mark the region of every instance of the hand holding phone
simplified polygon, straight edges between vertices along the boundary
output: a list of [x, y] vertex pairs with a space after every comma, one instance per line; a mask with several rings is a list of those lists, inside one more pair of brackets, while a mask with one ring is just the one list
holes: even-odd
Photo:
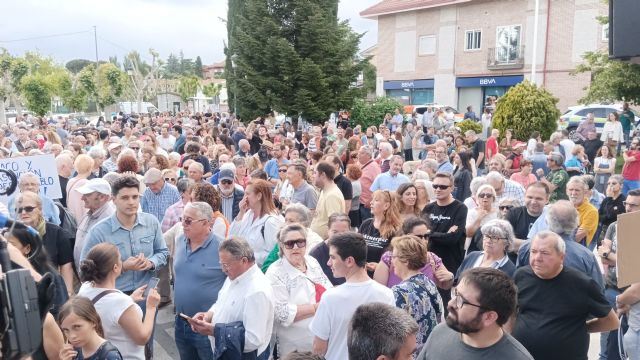
[[183, 313], [179, 313], [179, 316], [188, 321], [193, 321], [193, 318]]
[[148, 295], [150, 290], [156, 288], [159, 282], [159, 278], [152, 277], [149, 281], [149, 282], [143, 293], [143, 298], [147, 298]]

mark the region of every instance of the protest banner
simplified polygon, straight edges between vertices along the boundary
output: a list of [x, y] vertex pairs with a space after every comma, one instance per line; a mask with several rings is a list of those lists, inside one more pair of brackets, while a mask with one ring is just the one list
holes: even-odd
[[[54, 154], [40, 155], [0, 159], [0, 170], [4, 170], [13, 173], [18, 180], [22, 174], [28, 172], [32, 173], [38, 176], [40, 180], [40, 195], [52, 199], [57, 199], [62, 197], [61, 189]], [[7, 189], [11, 186], [11, 178], [4, 173], [0, 175], [0, 194], [5, 193]], [[6, 205], [11, 194], [0, 195], [0, 201]]]
[[618, 215], [617, 226], [617, 266], [616, 268], [618, 280], [617, 287], [622, 288], [635, 283], [640, 282], [640, 264], [637, 256], [640, 252], [640, 243], [638, 240], [638, 235], [640, 232], [640, 212], [635, 212]]

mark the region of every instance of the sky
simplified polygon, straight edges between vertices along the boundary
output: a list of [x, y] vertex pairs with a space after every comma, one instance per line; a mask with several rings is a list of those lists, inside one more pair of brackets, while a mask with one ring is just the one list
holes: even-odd
[[[120, 62], [130, 50], [136, 50], [150, 62], [149, 48], [155, 49], [164, 61], [170, 53], [178, 54], [182, 50], [186, 58], [194, 58], [199, 55], [205, 65], [223, 60], [223, 48], [226, 37], [226, 26], [223, 20], [227, 14], [227, 0], [112, 0], [106, 1], [84, 0], [22, 0], [18, 1], [2, 1], [2, 16], [0, 20], [0, 48], [6, 48], [11, 54], [21, 55], [26, 51], [36, 51], [45, 56], [51, 56], [59, 63], [63, 64], [70, 60], [79, 58], [96, 60], [93, 27], [97, 29], [98, 53], [100, 60], [108, 60], [109, 56], [117, 55]], [[339, 18], [348, 20], [355, 32], [365, 33], [360, 46], [363, 51], [377, 42], [377, 26], [375, 21], [361, 18], [358, 13], [381, 0], [341, 0], [339, 6]], [[50, 35], [70, 34], [63, 36]]]

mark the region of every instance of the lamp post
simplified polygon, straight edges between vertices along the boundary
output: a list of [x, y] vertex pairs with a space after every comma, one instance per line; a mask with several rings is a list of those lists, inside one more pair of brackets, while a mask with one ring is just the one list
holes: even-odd
[[[128, 69], [127, 70], [127, 75], [129, 76], [132, 86], [134, 86], [135, 88], [134, 83], [133, 76], [134, 74], [132, 69], [130, 68]], [[130, 102], [130, 108], [129, 110], [130, 114], [133, 113], [133, 105], [131, 99]]]
[[233, 91], [234, 95], [234, 115], [236, 119], [238, 117], [237, 112], [237, 86], [236, 67], [236, 63], [237, 55], [235, 54], [231, 56], [231, 62], [234, 74], [234, 87]]

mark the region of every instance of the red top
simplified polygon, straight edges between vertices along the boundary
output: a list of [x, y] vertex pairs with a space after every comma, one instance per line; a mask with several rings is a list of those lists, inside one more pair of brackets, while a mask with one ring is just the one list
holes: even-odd
[[624, 180], [631, 180], [636, 181], [640, 180], [640, 150], [628, 150], [625, 154], [629, 157], [635, 157], [635, 160], [625, 163], [622, 173]]
[[[498, 143], [495, 137], [491, 136], [487, 139], [486, 144], [486, 149], [485, 154], [492, 154], [492, 156], [498, 153]], [[490, 160], [491, 158], [487, 156], [487, 160]]]

